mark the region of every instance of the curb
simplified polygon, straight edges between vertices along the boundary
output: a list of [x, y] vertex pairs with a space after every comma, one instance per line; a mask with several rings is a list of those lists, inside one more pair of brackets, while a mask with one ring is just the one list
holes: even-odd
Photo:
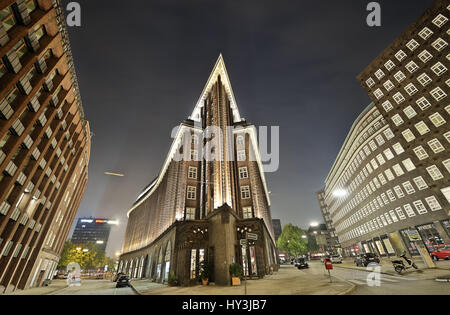
[[133, 291], [136, 295], [142, 295], [133, 285], [130, 281], [130, 286]]
[[350, 288], [342, 292], [335, 294], [336, 295], [347, 295], [351, 293], [356, 289], [356, 285], [352, 283], [345, 279], [333, 275], [332, 277], [337, 279], [341, 281], [350, 285]]

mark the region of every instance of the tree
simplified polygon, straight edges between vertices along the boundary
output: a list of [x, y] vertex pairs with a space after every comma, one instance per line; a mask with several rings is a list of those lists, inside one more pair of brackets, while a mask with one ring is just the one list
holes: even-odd
[[291, 224], [288, 224], [284, 226], [281, 234], [277, 241], [277, 245], [280, 250], [286, 252], [288, 255], [297, 257], [297, 256], [305, 254], [308, 252], [308, 241], [306, 237], [306, 232], [298, 227]]
[[[90, 243], [83, 245], [74, 245], [71, 241], [67, 241], [64, 246], [59, 263], [58, 264], [58, 268], [65, 268], [69, 263], [74, 262], [78, 263], [82, 269], [93, 269], [102, 268], [113, 261], [111, 258], [107, 257], [104, 251], [98, 248], [97, 244]], [[112, 264], [110, 267], [114, 266]]]

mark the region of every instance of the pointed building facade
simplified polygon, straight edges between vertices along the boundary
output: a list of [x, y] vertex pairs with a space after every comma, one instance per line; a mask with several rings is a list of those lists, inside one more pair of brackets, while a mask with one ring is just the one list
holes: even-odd
[[[277, 266], [276, 251], [270, 211], [270, 201], [262, 165], [259, 154], [255, 127], [241, 118], [222, 56], [220, 56], [190, 117], [179, 126], [172, 145], [159, 175], [144, 189], [128, 212], [128, 222], [119, 264], [119, 271], [127, 273], [133, 278], [149, 278], [159, 282], [168, 281], [170, 275], [175, 276], [182, 285], [198, 284], [201, 263], [205, 261], [211, 266], [210, 281], [220, 285], [231, 284], [229, 265], [235, 263], [242, 265], [245, 275], [262, 277]], [[240, 240], [245, 238], [247, 231], [257, 235], [257, 240], [251, 241], [245, 249], [241, 247]]]

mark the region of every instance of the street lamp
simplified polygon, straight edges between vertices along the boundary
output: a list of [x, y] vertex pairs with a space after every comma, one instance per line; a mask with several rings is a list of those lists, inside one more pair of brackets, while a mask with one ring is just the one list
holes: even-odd
[[333, 191], [333, 195], [336, 197], [343, 197], [347, 195], [347, 191], [343, 189], [335, 189], [337, 190]]

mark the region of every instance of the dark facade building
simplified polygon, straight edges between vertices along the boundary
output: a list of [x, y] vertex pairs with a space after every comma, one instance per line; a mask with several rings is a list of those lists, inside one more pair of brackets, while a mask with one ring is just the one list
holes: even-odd
[[450, 139], [449, 70], [450, 51], [448, 46], [449, 30], [449, 1], [435, 1], [430, 8], [386, 49], [359, 75], [358, 79], [373, 101], [356, 120], [326, 180], [325, 201], [341, 244], [348, 254], [360, 252], [373, 252], [383, 256], [399, 254], [405, 250], [412, 255], [419, 255], [415, 242], [408, 237], [409, 233], [418, 233], [430, 251], [450, 243], [450, 173]]
[[108, 241], [112, 225], [117, 225], [117, 221], [103, 218], [82, 217], [84, 218], [79, 218], [75, 227], [71, 240], [72, 243], [78, 245], [84, 245], [90, 243], [96, 244], [101, 250], [105, 251], [107, 246]]
[[309, 227], [307, 232], [309, 236], [310, 237], [314, 237], [315, 240], [321, 252], [325, 252], [330, 254], [335, 252], [333, 251], [336, 249], [332, 246], [330, 234], [327, 228], [326, 224], [319, 224], [316, 226], [311, 226]]
[[325, 202], [325, 194], [324, 190], [320, 190], [316, 195], [321, 211], [325, 224], [326, 229], [328, 234], [327, 243], [327, 250], [332, 253], [338, 254], [342, 254], [342, 250], [330, 215], [329, 210]]
[[281, 221], [280, 219], [272, 219], [272, 224], [274, 232], [274, 236], [275, 242], [277, 241], [282, 232], [282, 228]]
[[38, 286], [55, 271], [61, 252], [86, 186], [90, 151], [90, 133], [88, 123], [84, 120], [81, 102], [61, 5], [59, 1], [41, 0], [1, 0], [0, 5], [0, 192], [0, 291], [4, 292]]
[[[173, 144], [160, 173], [143, 191], [128, 212], [128, 223], [118, 270], [128, 273], [134, 278], [146, 277], [160, 282], [168, 280], [169, 273], [173, 273], [183, 285], [198, 283], [200, 265], [204, 260], [214, 267], [209, 280], [220, 285], [229, 285], [231, 281], [229, 266], [233, 263], [242, 264], [247, 275], [264, 276], [277, 261], [270, 209], [270, 201], [257, 144], [255, 127], [240, 117], [222, 56], [220, 56], [190, 117], [179, 126]], [[240, 240], [245, 238], [246, 232], [257, 233], [258, 239], [249, 243], [246, 252], [240, 245]], [[207, 134], [214, 129], [214, 138]], [[215, 159], [206, 158], [212, 152]]]

